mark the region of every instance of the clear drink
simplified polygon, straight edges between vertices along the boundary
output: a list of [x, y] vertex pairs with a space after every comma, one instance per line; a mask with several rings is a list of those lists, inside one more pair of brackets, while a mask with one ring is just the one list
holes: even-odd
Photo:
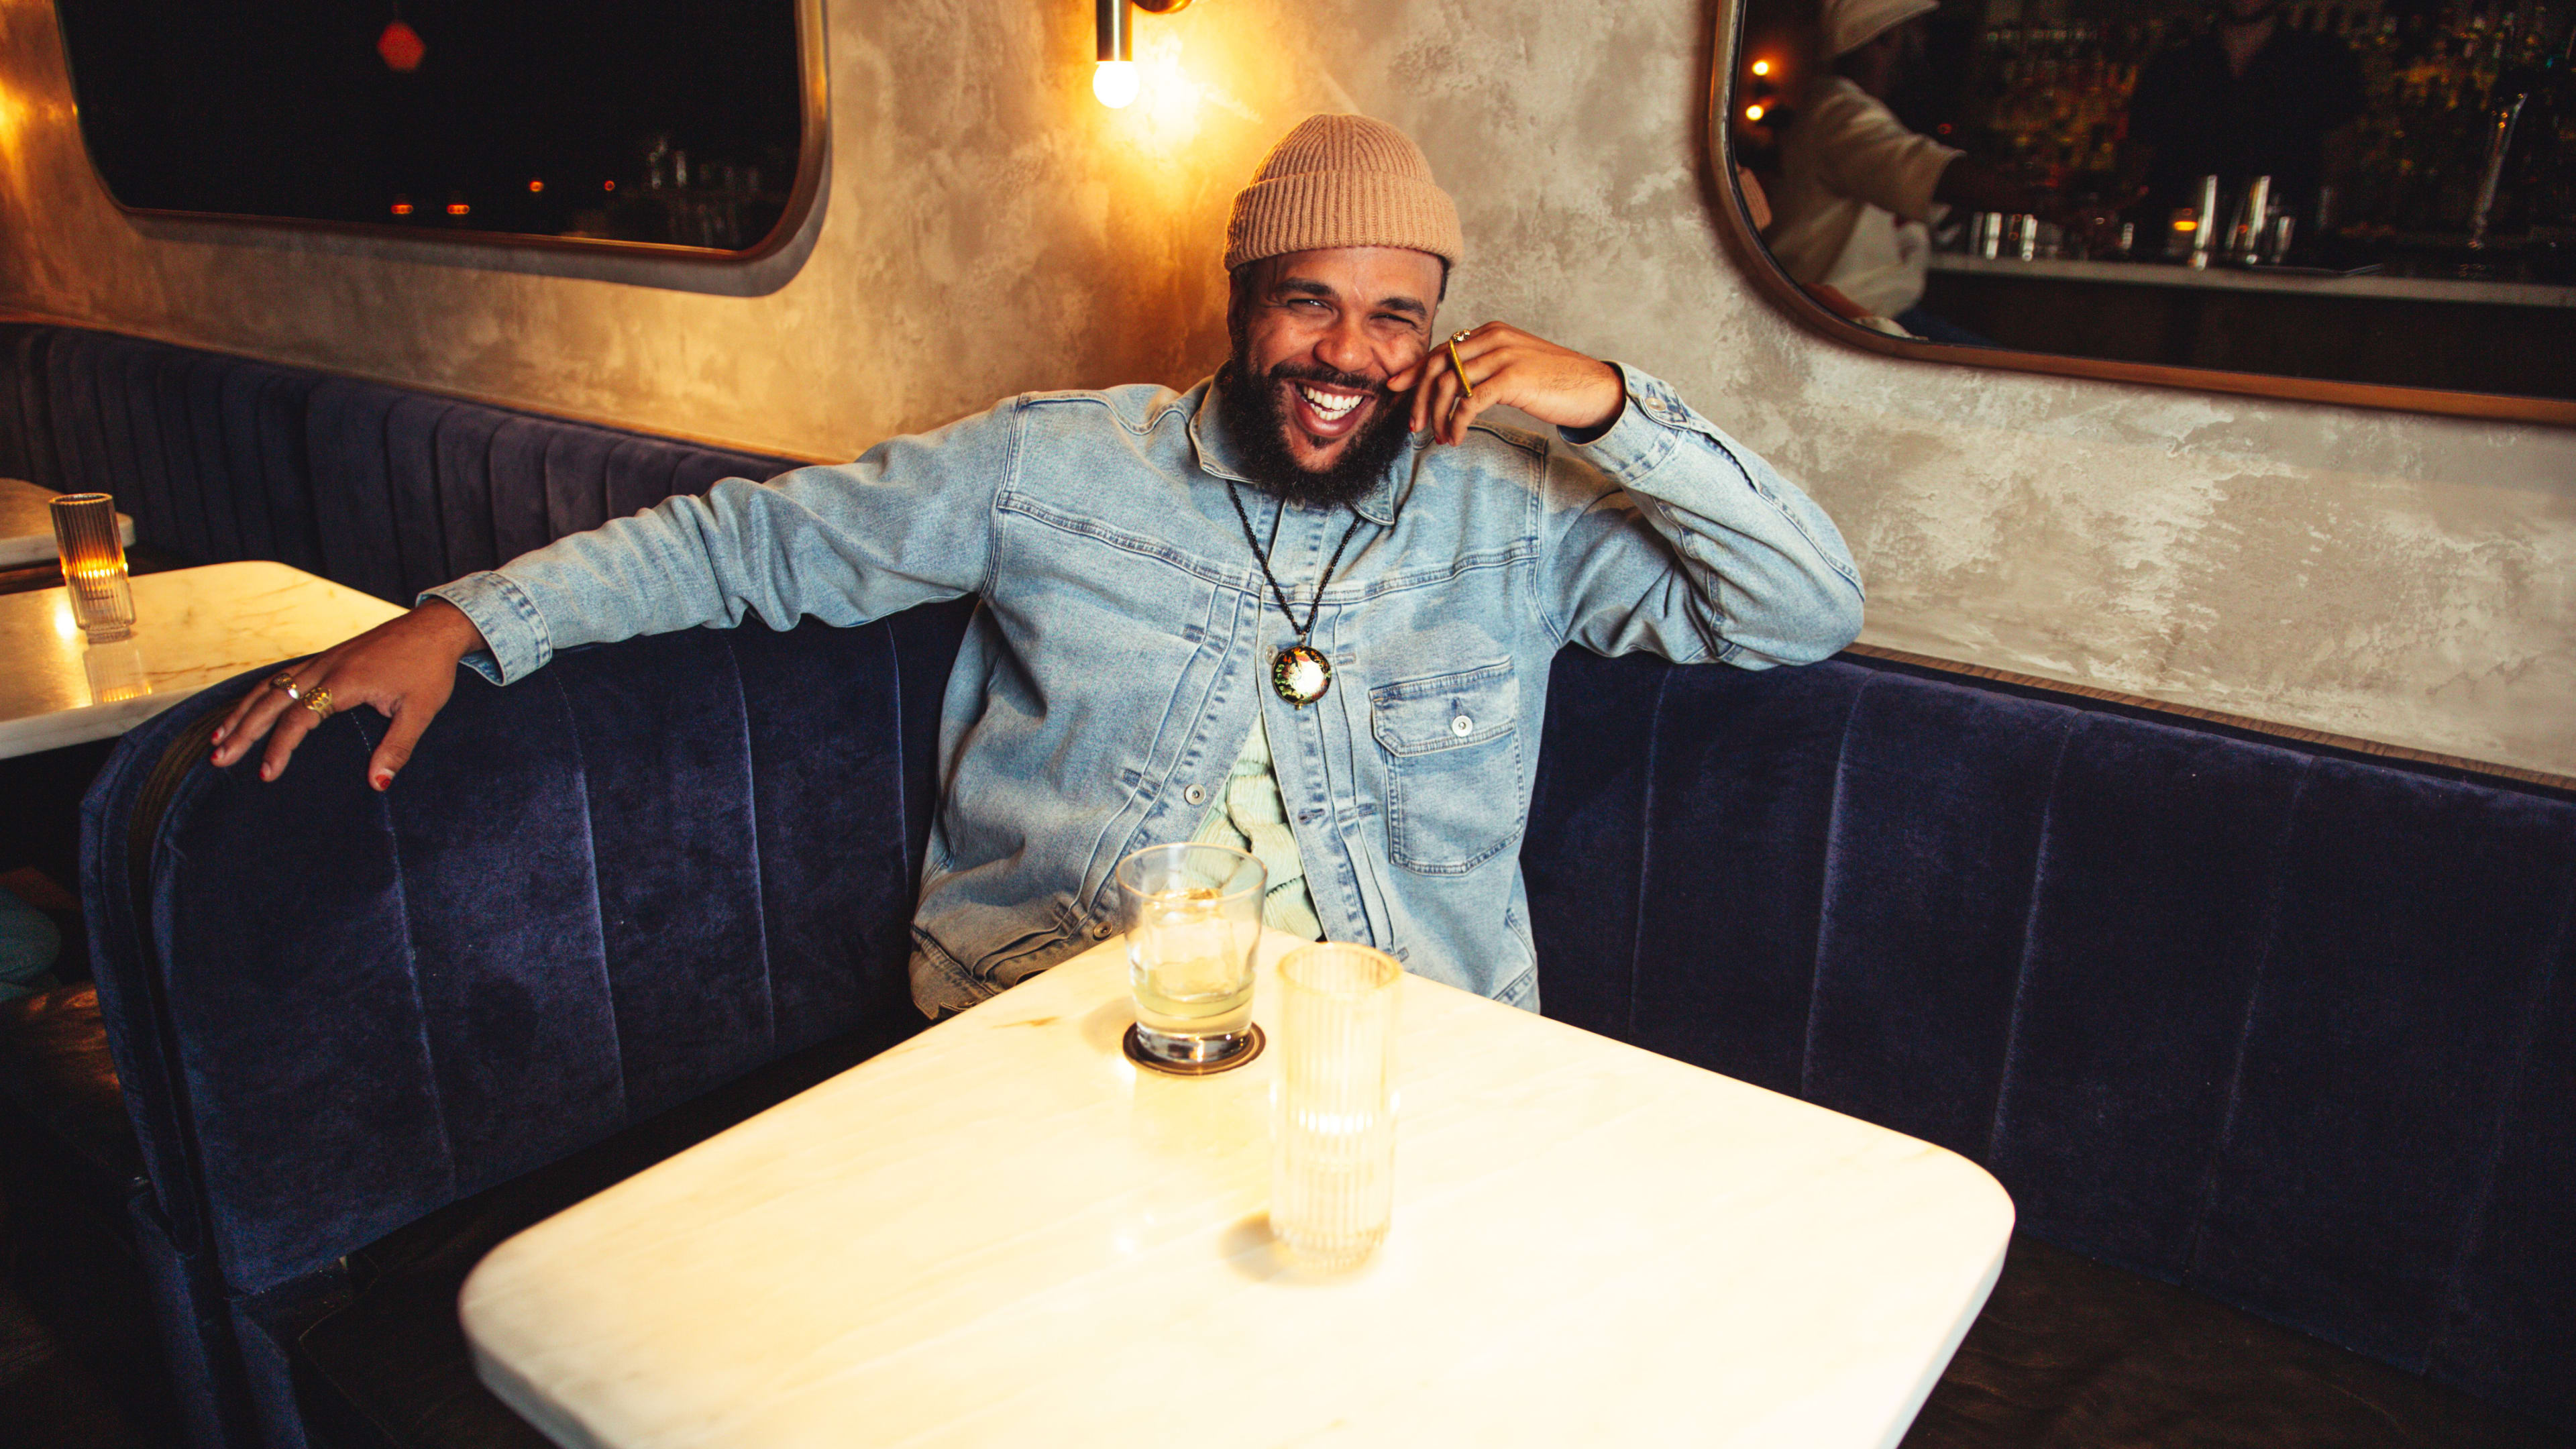
[[1248, 927], [1224, 916], [1221, 893], [1211, 887], [1189, 887], [1147, 897], [1128, 936], [1132, 989], [1140, 1026], [1168, 1036], [1232, 1035], [1249, 1029], [1253, 994], [1252, 957], [1258, 934], [1257, 923]]
[[1137, 1017], [1135, 1045], [1150, 1063], [1196, 1072], [1249, 1057], [1256, 1040], [1251, 1020], [1254, 954], [1260, 934], [1260, 910], [1267, 883], [1265, 867], [1247, 852], [1216, 845], [1178, 844], [1149, 847], [1125, 858], [1115, 872], [1125, 914], [1131, 986]]

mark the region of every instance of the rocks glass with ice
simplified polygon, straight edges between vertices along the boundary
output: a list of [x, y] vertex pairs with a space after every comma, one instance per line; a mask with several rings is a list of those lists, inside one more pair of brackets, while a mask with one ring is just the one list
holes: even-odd
[[1395, 1039], [1402, 968], [1392, 957], [1365, 946], [1325, 943], [1298, 948], [1281, 961], [1273, 1017], [1280, 1040], [1273, 1132], [1271, 1228], [1299, 1264], [1329, 1273], [1363, 1262], [1385, 1237], [1391, 1218], [1395, 1132]]
[[1203, 843], [1152, 846], [1129, 855], [1117, 867], [1137, 1021], [1136, 1045], [1145, 1057], [1187, 1071], [1206, 1071], [1243, 1057], [1253, 1049], [1253, 957], [1260, 935], [1267, 869], [1253, 855], [1228, 847]]

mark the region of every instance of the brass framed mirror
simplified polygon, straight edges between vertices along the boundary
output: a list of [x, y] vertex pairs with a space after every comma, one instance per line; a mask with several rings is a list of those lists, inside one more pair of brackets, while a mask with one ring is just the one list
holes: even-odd
[[1707, 133], [1729, 242], [1755, 286], [1810, 330], [1863, 350], [1930, 361], [2348, 405], [2576, 426], [2576, 9], [2516, 0], [1728, 0], [1717, 6]]

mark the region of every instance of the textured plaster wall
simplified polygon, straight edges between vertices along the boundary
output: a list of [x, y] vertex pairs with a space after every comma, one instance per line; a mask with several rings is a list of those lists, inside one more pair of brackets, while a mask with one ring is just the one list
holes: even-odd
[[1445, 323], [1497, 316], [1658, 373], [1812, 489], [1842, 522], [1872, 585], [1869, 640], [1903, 648], [2498, 762], [2576, 774], [2576, 433], [2055, 380], [1877, 358], [1824, 343], [1768, 311], [1728, 262], [1710, 214], [1700, 139], [1714, 0], [1205, 0], [1177, 18], [1139, 17], [1140, 48], [1162, 97], [1110, 114], [1088, 98], [1089, 6], [1078, 0], [831, 0], [828, 21], [833, 153], [827, 206], [803, 264], [739, 280], [732, 295], [629, 284], [373, 241], [179, 229], [125, 219], [104, 199], [79, 150], [52, 12], [44, 0], [0, 0], [0, 306], [802, 455], [843, 456], [1022, 389], [1195, 378], [1221, 358], [1221, 232], [1227, 199], [1270, 142], [1309, 110], [1364, 109], [1412, 129], [1461, 203], [1471, 250]]

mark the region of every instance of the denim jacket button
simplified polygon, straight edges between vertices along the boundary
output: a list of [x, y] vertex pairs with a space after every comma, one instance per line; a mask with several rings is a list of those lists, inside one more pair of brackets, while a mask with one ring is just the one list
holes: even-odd
[[1473, 732], [1473, 722], [1470, 716], [1462, 713], [1453, 718], [1450, 724], [1451, 733], [1455, 736], [1463, 738]]
[[1184, 790], [1184, 798], [1186, 803], [1192, 806], [1203, 805], [1208, 797], [1208, 791], [1200, 784], [1191, 784]]
[[1096, 940], [1105, 940], [1116, 933], [1116, 927], [1112, 921], [1102, 921], [1094, 926], [1091, 931], [1092, 938]]

